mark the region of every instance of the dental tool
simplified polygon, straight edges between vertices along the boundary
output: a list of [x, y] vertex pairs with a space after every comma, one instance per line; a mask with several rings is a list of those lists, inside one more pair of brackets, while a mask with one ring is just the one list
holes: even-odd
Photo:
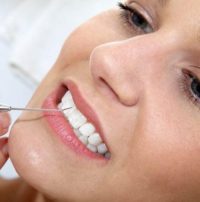
[[4, 112], [15, 111], [24, 111], [39, 112], [61, 112], [67, 109], [68, 109], [70, 108], [60, 109], [51, 109], [35, 108], [30, 108], [14, 107], [2, 104], [0, 104], [0, 112]]

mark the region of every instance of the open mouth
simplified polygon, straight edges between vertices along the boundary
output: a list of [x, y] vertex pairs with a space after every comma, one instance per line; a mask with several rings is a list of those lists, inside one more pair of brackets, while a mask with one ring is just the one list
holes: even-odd
[[51, 113], [45, 112], [45, 116], [47, 120], [54, 132], [60, 136], [66, 145], [70, 146], [74, 151], [79, 153], [84, 154], [90, 157], [108, 159], [110, 159], [111, 155], [107, 146], [104, 139], [98, 120], [95, 114], [91, 108], [86, 102], [82, 96], [78, 89], [72, 81], [67, 82], [67, 87], [64, 85], [62, 85], [51, 94], [44, 102], [43, 107], [53, 108], [57, 108], [63, 111], [61, 112], [55, 112]]

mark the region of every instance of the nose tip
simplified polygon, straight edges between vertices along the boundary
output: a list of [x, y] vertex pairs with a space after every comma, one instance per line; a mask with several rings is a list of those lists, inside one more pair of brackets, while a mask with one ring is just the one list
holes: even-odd
[[120, 102], [124, 104], [122, 105], [129, 106], [131, 107], [132, 106], [138, 105], [137, 104], [139, 100], [139, 98], [133, 97], [128, 95], [126, 96], [122, 97], [124, 98], [119, 98]]
[[132, 83], [132, 85], [127, 85], [128, 83], [123, 84], [120, 86], [120, 90], [118, 91], [119, 93], [117, 94], [118, 96], [119, 101], [124, 105], [127, 106], [135, 106], [139, 101], [140, 89], [141, 89], [138, 81], [137, 84], [134, 80]]
[[122, 104], [126, 106], [132, 106], [136, 105], [139, 100], [139, 96], [137, 96], [139, 93], [138, 88], [132, 89], [130, 89], [130, 86], [126, 86], [122, 84], [120, 87], [122, 89], [116, 88], [118, 86], [114, 86], [114, 83], [111, 87], [110, 83], [105, 80], [103, 79], [105, 78], [98, 78], [99, 81], [98, 81], [100, 89], [105, 92], [106, 95], [111, 94], [112, 94], [112, 97], [114, 97]]
[[119, 44], [117, 43], [115, 44], [103, 45], [95, 49], [91, 55], [90, 60], [90, 68], [94, 82], [96, 86], [104, 95], [108, 95], [117, 99], [121, 104], [128, 106], [132, 106], [136, 104], [139, 100], [139, 95], [141, 88], [140, 82], [137, 69], [137, 65], [129, 62], [124, 58], [120, 56], [125, 54], [122, 54], [121, 51], [123, 52], [125, 51], [118, 48]]
[[113, 98], [119, 102], [123, 105], [128, 106], [133, 106], [137, 104], [139, 100], [141, 88], [141, 87], [142, 86], [137, 78], [131, 80], [133, 81], [127, 81], [129, 80], [126, 75], [124, 78], [124, 75], [115, 76], [110, 72], [105, 72], [109, 69], [107, 69], [104, 72], [102, 67], [100, 71], [98, 67], [98, 70], [96, 70], [93, 73], [94, 80], [97, 88], [98, 89], [105, 95]]

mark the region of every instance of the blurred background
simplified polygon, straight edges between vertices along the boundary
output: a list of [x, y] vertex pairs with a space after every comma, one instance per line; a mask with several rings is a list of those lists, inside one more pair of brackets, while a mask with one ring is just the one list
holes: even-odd
[[[0, 103], [16, 106], [25, 106], [31, 97], [38, 84], [42, 79], [54, 63], [58, 55], [64, 41], [71, 31], [84, 21], [100, 12], [116, 5], [117, 1], [115, 0], [41, 0], [0, 0], [0, 81]], [[8, 179], [17, 177], [17, 173], [9, 160], [0, 172], [0, 176]], [[12, 121], [14, 122], [20, 113], [18, 112], [11, 112]]]

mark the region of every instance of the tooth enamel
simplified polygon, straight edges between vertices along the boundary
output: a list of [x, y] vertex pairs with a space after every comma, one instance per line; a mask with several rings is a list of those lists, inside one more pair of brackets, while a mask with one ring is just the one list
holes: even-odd
[[82, 136], [79, 130], [78, 129], [74, 129], [74, 132], [78, 138], [79, 137]]
[[98, 153], [103, 154], [105, 154], [108, 150], [105, 144], [103, 143], [97, 146]]
[[85, 124], [79, 128], [80, 133], [84, 136], [88, 136], [87, 137], [94, 133], [95, 132], [95, 128], [91, 123], [87, 123]]
[[102, 144], [102, 140], [99, 134], [97, 133], [90, 135], [88, 139], [88, 142], [93, 145], [98, 146], [101, 142]]
[[85, 136], [80, 136], [79, 139], [83, 144], [87, 145], [88, 143], [88, 138]]
[[[77, 109], [73, 108], [69, 108], [71, 109], [67, 109], [63, 111], [63, 112], [67, 118]], [[65, 109], [65, 107], [62, 107], [62, 109]]]
[[88, 143], [87, 147], [89, 150], [95, 153], [97, 152], [97, 147], [93, 145], [89, 144]]
[[105, 158], [110, 159], [111, 155], [111, 153], [110, 152], [106, 152], [105, 157]]
[[77, 110], [74, 110], [70, 115], [68, 118], [69, 121], [73, 128], [77, 129], [82, 126], [82, 125], [86, 123], [87, 119], [86, 118], [82, 113], [81, 115], [81, 112]]
[[78, 110], [73, 100], [73, 98], [70, 92], [68, 91], [64, 96], [62, 99], [62, 102], [58, 104], [58, 109], [63, 109], [63, 113], [66, 118], [74, 130], [74, 132], [78, 139], [92, 152], [97, 153], [97, 152], [102, 155], [106, 158], [108, 159], [112, 156], [111, 155], [106, 146], [102, 140], [99, 133], [95, 132], [96, 131], [95, 126], [91, 123], [87, 122], [87, 118]]
[[62, 109], [62, 103], [59, 103], [58, 105], [58, 109]]
[[62, 99], [62, 103], [64, 104], [64, 108], [70, 108], [75, 106], [72, 96], [70, 92], [71, 91], [67, 91], [63, 98]]

